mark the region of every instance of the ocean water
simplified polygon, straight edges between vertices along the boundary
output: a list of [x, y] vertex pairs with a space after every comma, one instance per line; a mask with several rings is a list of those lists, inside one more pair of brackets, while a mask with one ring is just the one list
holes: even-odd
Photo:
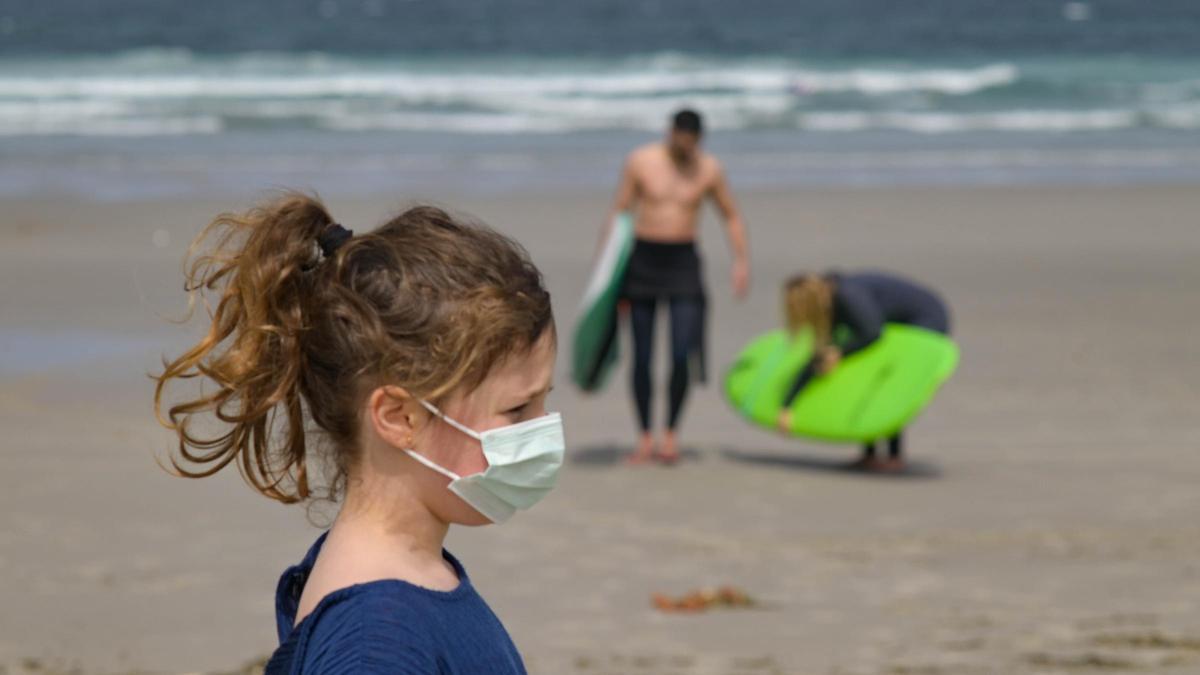
[[1060, 2], [1041, 0], [932, 0], [918, 4], [879, 0], [668, 0], [538, 3], [527, 0], [347, 0], [175, 3], [146, 0], [0, 0], [0, 195], [63, 190], [117, 198], [224, 189], [257, 182], [337, 183], [338, 189], [518, 189], [524, 186], [587, 186], [610, 181], [627, 147], [658, 135], [672, 110], [689, 105], [705, 114], [712, 144], [738, 172], [734, 179], [749, 183], [833, 183], [1194, 180], [1200, 173], [1200, 4], [1191, 0]]

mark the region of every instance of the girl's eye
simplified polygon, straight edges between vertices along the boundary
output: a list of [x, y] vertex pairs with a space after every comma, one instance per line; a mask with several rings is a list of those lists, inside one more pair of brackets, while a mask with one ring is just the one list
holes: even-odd
[[525, 411], [528, 407], [528, 404], [523, 404], [523, 405], [513, 408], [509, 410], [504, 413], [505, 415], [510, 417], [517, 418], [521, 416]]

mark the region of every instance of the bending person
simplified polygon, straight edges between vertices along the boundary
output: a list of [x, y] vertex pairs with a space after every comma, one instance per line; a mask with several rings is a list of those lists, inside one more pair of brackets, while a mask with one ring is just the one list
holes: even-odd
[[[801, 275], [791, 278], [784, 287], [785, 326], [793, 333], [806, 328], [812, 330], [814, 338], [814, 355], [800, 372], [786, 396], [778, 422], [779, 429], [786, 431], [792, 428], [791, 405], [812, 378], [832, 372], [843, 359], [869, 346], [879, 338], [886, 323], [906, 324], [949, 335], [950, 319], [947, 306], [933, 290], [895, 275], [879, 273], [844, 274], [830, 272], [824, 275]], [[876, 457], [876, 446], [882, 438], [864, 444], [862, 457], [856, 464], [862, 468], [880, 470], [900, 470], [903, 466], [903, 441], [901, 431], [887, 440], [889, 457], [883, 461]]]

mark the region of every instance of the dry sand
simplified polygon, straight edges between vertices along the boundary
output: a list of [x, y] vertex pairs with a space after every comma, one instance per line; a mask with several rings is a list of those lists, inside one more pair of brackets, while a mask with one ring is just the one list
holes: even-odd
[[[790, 191], [740, 194], [751, 230], [756, 288], [741, 305], [729, 299], [725, 246], [711, 218], [703, 231], [714, 310], [711, 360], [720, 368], [748, 337], [774, 324], [779, 281], [798, 269], [871, 266], [906, 272], [943, 290], [952, 304], [964, 356], [960, 370], [909, 435], [921, 476], [879, 480], [831, 469], [854, 449], [793, 442], [749, 428], [727, 409], [713, 385], [694, 394], [686, 421], [687, 460], [677, 469], [628, 469], [613, 462], [632, 438], [625, 372], [598, 398], [576, 394], [562, 370], [556, 402], [567, 418], [572, 457], [559, 488], [542, 506], [501, 528], [454, 531], [449, 544], [507, 625], [534, 674], [902, 674], [1200, 672], [1200, 191], [1190, 186], [1101, 188], [1017, 188]], [[232, 474], [198, 482], [169, 478], [152, 461], [171, 442], [150, 417], [148, 370], [196, 331], [163, 322], [183, 309], [179, 263], [189, 238], [207, 218], [237, 201], [126, 204], [47, 200], [6, 202], [0, 221], [0, 599], [0, 672], [229, 672], [270, 652], [274, 644], [272, 597], [277, 574], [300, 557], [317, 533], [301, 508], [278, 506], [253, 494]], [[566, 336], [607, 194], [563, 196], [444, 199], [518, 236], [546, 272]], [[760, 599], [762, 608], [681, 617], [655, 613], [649, 595], [733, 583]], [[399, 200], [334, 199], [332, 211], [351, 228], [378, 222]]]

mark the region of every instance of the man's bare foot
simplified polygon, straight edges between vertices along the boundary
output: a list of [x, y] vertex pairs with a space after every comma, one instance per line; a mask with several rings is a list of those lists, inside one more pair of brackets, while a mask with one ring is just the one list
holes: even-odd
[[644, 433], [640, 436], [638, 444], [633, 453], [626, 458], [625, 462], [629, 465], [643, 465], [653, 460], [655, 456], [656, 446], [652, 433]]
[[676, 434], [672, 431], [667, 431], [664, 436], [662, 448], [658, 455], [658, 459], [664, 464], [668, 465], [672, 465], [678, 462], [680, 458], [678, 447]]

